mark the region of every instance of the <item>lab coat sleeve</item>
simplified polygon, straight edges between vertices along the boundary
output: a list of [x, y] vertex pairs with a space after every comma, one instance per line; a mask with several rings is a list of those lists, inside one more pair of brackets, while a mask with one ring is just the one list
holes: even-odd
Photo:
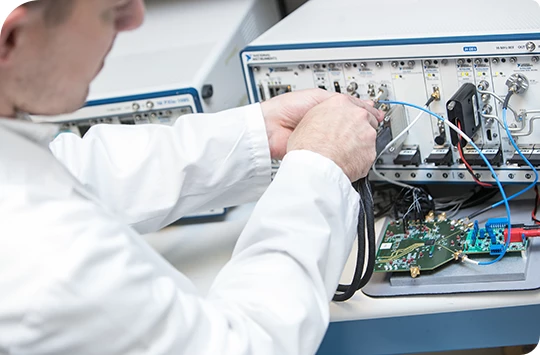
[[151, 125], [122, 126], [118, 125], [99, 125], [92, 127], [82, 139], [74, 134], [66, 133], [59, 135], [50, 145], [51, 151], [82, 183], [106, 205], [124, 218], [124, 222], [131, 225], [141, 233], [157, 230], [190, 213], [231, 206], [258, 200], [270, 182], [271, 171], [269, 146], [260, 104], [256, 104], [215, 114], [195, 114], [180, 117], [173, 126]]
[[[162, 261], [139, 236], [115, 222], [98, 222], [99, 209], [94, 214], [74, 206], [69, 221], [73, 224], [82, 214], [87, 221], [78, 228], [71, 226], [69, 230], [78, 229], [64, 256], [48, 265], [48, 274], [55, 275], [55, 279], [44, 284], [44, 289], [34, 295], [28, 311], [16, 333], [19, 341], [10, 348], [12, 355], [46, 354], [67, 355], [113, 354], [178, 355], [307, 355], [315, 353], [329, 323], [329, 304], [354, 240], [359, 198], [343, 172], [331, 161], [312, 152], [296, 151], [287, 155], [274, 182], [258, 203], [244, 231], [240, 237], [231, 260], [220, 273], [206, 298], [198, 296], [186, 278]], [[60, 217], [51, 212], [45, 223]]]
[[307, 151], [293, 151], [286, 156], [273, 184], [257, 205], [250, 220], [236, 246], [232, 260], [218, 276], [211, 290], [209, 299], [218, 304], [229, 305], [227, 310], [229, 327], [236, 342], [231, 342], [230, 353], [255, 354], [315, 354], [326, 331], [329, 320], [329, 303], [333, 296], [356, 234], [359, 204], [359, 197], [342, 171], [331, 161], [317, 154]]

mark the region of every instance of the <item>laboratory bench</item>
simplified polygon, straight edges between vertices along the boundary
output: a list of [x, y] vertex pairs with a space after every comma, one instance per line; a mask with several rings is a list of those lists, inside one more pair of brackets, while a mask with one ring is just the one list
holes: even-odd
[[[331, 354], [347, 355], [358, 354], [399, 354], [512, 346], [538, 343], [540, 332], [540, 290], [513, 292], [493, 292], [420, 296], [372, 298], [359, 291], [349, 302], [330, 304], [331, 323], [318, 353], [322, 355]], [[157, 233], [146, 235], [145, 239], [173, 265], [190, 278], [203, 294], [207, 292], [218, 272], [230, 258], [236, 241], [252, 212], [254, 204], [248, 204], [230, 209], [225, 217], [215, 222], [199, 223], [183, 223], [169, 227]], [[353, 250], [343, 273], [342, 282], [350, 280], [354, 271], [355, 261]], [[378, 236], [386, 221], [382, 219], [375, 224]]]

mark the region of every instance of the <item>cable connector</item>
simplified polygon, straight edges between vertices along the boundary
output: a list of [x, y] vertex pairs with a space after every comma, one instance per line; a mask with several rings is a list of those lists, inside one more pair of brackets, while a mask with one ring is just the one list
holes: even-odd
[[493, 244], [491, 245], [490, 246], [490, 255], [495, 256], [497, 256], [505, 253], [506, 250], [504, 245], [498, 244]]
[[380, 101], [384, 101], [388, 99], [389, 93], [389, 91], [387, 87], [381, 85], [378, 90], [376, 97], [373, 99], [374, 103], [374, 107], [381, 110], [387, 113], [390, 109], [390, 105], [385, 104], [381, 104]]
[[519, 94], [523, 93], [528, 90], [529, 86], [529, 81], [527, 77], [525, 75], [521, 74], [512, 74], [505, 83], [509, 90], [510, 91], [515, 94]]
[[433, 87], [433, 93], [431, 94], [431, 98], [432, 98], [436, 101], [440, 101], [441, 97], [440, 91], [439, 87]]
[[440, 91], [439, 87], [433, 87], [433, 91], [425, 105], [425, 106], [429, 106], [432, 102], [436, 101], [440, 101], [441, 98]]
[[455, 260], [460, 260], [458, 261], [470, 263], [475, 265], [479, 265], [479, 263], [480, 262], [469, 259], [467, 255], [461, 250], [460, 251], [456, 251], [453, 255]]
[[491, 218], [486, 221], [485, 226], [486, 230], [488, 228], [505, 228], [508, 224], [508, 219], [506, 218]]
[[461, 259], [462, 262], [471, 263], [469, 264], [479, 265], [479, 262], [474, 260], [472, 260], [466, 255], [462, 254]]

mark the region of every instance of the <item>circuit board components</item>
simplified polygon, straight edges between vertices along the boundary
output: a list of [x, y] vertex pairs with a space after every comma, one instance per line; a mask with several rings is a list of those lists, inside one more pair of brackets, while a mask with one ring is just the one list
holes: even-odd
[[[426, 216], [425, 221], [392, 221], [387, 226], [377, 253], [375, 265], [375, 272], [409, 272], [413, 278], [419, 276], [421, 272], [434, 270], [454, 260], [460, 261], [472, 254], [499, 255], [504, 251], [507, 233], [505, 219], [492, 219], [487, 222], [484, 228], [480, 228], [477, 221], [473, 222], [466, 220], [450, 220], [443, 214], [436, 217], [432, 212]], [[506, 253], [526, 251], [528, 245], [528, 233], [511, 232], [512, 237]]]

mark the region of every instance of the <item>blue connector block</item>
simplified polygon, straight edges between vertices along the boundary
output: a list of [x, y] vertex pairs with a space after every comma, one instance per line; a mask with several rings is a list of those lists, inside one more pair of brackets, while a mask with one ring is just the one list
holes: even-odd
[[507, 227], [508, 223], [508, 219], [506, 218], [491, 218], [485, 223], [485, 227], [486, 229], [497, 228], [503, 228]]
[[490, 236], [491, 240], [491, 244], [493, 245], [497, 244], [497, 239], [495, 234], [492, 228], [486, 228], [487, 234]]
[[485, 229], [489, 236], [490, 236], [492, 245], [496, 244], [497, 243], [497, 239], [494, 230], [493, 232], [493, 228], [504, 228], [508, 226], [508, 219], [506, 218], [492, 218], [487, 221], [485, 225]]
[[479, 231], [479, 227], [477, 219], [476, 221], [475, 219], [473, 229], [470, 233], [471, 239], [471, 245], [474, 246], [476, 245], [476, 241]]
[[485, 239], [486, 235], [484, 234], [486, 233], [485, 229], [480, 229], [478, 237], [478, 239], [483, 239], [481, 240]]
[[492, 244], [490, 247], [490, 255], [494, 256], [495, 255], [500, 255], [504, 250], [504, 246], [500, 244]]
[[471, 245], [474, 246], [476, 245], [477, 234], [475, 233], [473, 232], [475, 231], [471, 231]]

